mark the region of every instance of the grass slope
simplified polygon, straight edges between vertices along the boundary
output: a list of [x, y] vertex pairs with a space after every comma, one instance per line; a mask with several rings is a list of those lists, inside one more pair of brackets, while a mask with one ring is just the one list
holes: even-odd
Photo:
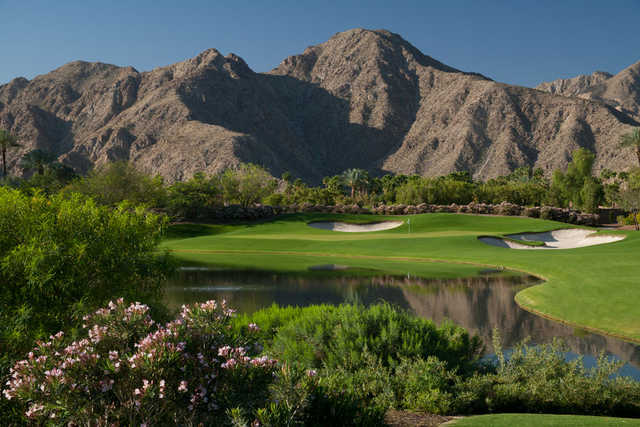
[[[335, 220], [360, 222], [371, 221], [371, 216], [311, 214], [296, 214], [279, 217], [272, 221], [250, 224], [215, 226], [176, 225], [171, 228], [169, 239], [163, 244], [185, 263], [209, 263], [241, 268], [257, 268], [287, 271], [305, 271], [310, 265], [335, 263], [367, 268], [376, 268], [420, 275], [469, 275], [482, 268], [499, 266], [524, 271], [546, 279], [546, 283], [523, 290], [516, 297], [516, 301], [525, 308], [542, 315], [588, 329], [610, 334], [632, 341], [640, 341], [640, 283], [637, 279], [640, 275], [640, 233], [607, 231], [607, 234], [627, 234], [626, 240], [610, 244], [567, 250], [541, 251], [526, 251], [492, 247], [477, 240], [480, 235], [501, 235], [522, 232], [538, 232], [570, 227], [563, 223], [520, 217], [480, 216], [456, 214], [427, 214], [404, 217], [375, 217], [379, 219], [411, 219], [411, 234], [406, 224], [396, 229], [370, 233], [342, 233], [316, 229], [306, 226], [307, 222], [319, 220]], [[430, 260], [445, 261], [451, 264], [425, 262]]]
[[494, 415], [484, 415], [469, 417], [451, 421], [444, 424], [445, 426], [466, 427], [482, 427], [486, 426], [499, 427], [510, 427], [515, 426], [524, 427], [555, 426], [559, 427], [606, 426], [640, 426], [640, 420], [636, 419], [586, 416], [564, 415], [529, 414], [498, 414]]

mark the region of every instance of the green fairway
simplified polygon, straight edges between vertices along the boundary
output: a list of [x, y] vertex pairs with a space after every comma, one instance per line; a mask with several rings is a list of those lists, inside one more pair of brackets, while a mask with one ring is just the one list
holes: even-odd
[[[250, 268], [297, 272], [306, 271], [310, 266], [322, 264], [338, 264], [432, 277], [472, 276], [484, 268], [501, 267], [527, 272], [545, 279], [546, 283], [520, 291], [515, 298], [520, 305], [541, 315], [594, 331], [606, 333], [640, 343], [640, 284], [637, 279], [640, 275], [640, 233], [607, 230], [606, 234], [626, 234], [627, 238], [619, 242], [576, 249], [558, 250], [516, 250], [491, 246], [478, 241], [477, 236], [498, 236], [512, 233], [548, 231], [572, 226], [563, 223], [520, 217], [481, 216], [456, 214], [428, 214], [400, 217], [356, 215], [297, 214], [279, 217], [272, 221], [234, 225], [176, 225], [171, 227], [169, 235], [163, 246], [171, 250], [184, 263], [221, 265], [233, 268]], [[343, 233], [316, 229], [305, 225], [311, 221], [334, 220], [353, 222], [367, 222], [398, 218], [411, 221], [411, 234], [406, 223], [397, 229], [368, 233]], [[447, 261], [432, 264], [426, 261]]]
[[466, 427], [479, 427], [483, 426], [502, 427], [510, 427], [514, 426], [525, 427], [530, 426], [534, 427], [543, 426], [571, 427], [592, 426], [640, 426], [640, 419], [601, 417], [586, 416], [564, 415], [530, 414], [498, 414], [494, 415], [484, 415], [468, 417], [443, 424], [447, 426]]

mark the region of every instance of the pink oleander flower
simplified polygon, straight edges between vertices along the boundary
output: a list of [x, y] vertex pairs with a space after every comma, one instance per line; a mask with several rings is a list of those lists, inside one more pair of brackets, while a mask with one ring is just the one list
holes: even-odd
[[39, 412], [43, 410], [44, 406], [40, 404], [34, 403], [29, 408], [25, 413], [26, 417], [29, 418], [36, 418]]
[[221, 368], [226, 369], [232, 369], [237, 366], [237, 361], [234, 359], [230, 359], [221, 365]]
[[180, 392], [185, 392], [187, 391], [187, 387], [188, 385], [187, 381], [183, 380], [179, 383], [178, 390]]
[[230, 346], [224, 346], [218, 349], [218, 356], [227, 357], [230, 355], [231, 351], [232, 350]]

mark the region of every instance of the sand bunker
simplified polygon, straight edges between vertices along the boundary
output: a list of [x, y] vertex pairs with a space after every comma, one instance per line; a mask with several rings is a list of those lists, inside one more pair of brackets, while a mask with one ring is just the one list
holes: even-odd
[[506, 236], [511, 239], [525, 241], [544, 242], [543, 246], [533, 246], [519, 243], [495, 237], [480, 237], [479, 240], [487, 244], [500, 247], [515, 249], [525, 249], [529, 250], [546, 249], [568, 249], [584, 247], [614, 242], [623, 240], [626, 236], [604, 235], [600, 235], [591, 230], [581, 229], [563, 229], [549, 232], [512, 234]]
[[344, 232], [370, 232], [387, 230], [399, 227], [405, 222], [401, 221], [388, 221], [364, 224], [357, 224], [341, 222], [321, 221], [316, 222], [311, 222], [307, 224], [314, 228], [325, 230]]

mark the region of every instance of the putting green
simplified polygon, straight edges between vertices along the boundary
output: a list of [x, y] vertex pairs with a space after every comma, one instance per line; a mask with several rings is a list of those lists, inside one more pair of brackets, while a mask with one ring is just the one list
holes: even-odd
[[[339, 264], [430, 276], [467, 276], [491, 266], [520, 270], [546, 279], [544, 284], [528, 288], [517, 294], [516, 300], [522, 307], [543, 316], [593, 331], [613, 335], [629, 341], [640, 342], [640, 260], [640, 234], [632, 231], [609, 231], [605, 234], [628, 235], [623, 241], [584, 248], [548, 251], [520, 251], [486, 245], [478, 240], [478, 236], [499, 236], [516, 233], [549, 231], [569, 227], [563, 223], [520, 217], [483, 216], [456, 214], [428, 214], [399, 217], [375, 217], [377, 221], [402, 219], [406, 224], [391, 230], [361, 233], [341, 233], [308, 227], [307, 223], [313, 221], [340, 221], [360, 223], [371, 222], [372, 216], [360, 215], [295, 214], [283, 216], [271, 221], [234, 225], [177, 225], [170, 228], [168, 238], [163, 244], [185, 263], [214, 264], [240, 268], [254, 268], [287, 271], [305, 271], [314, 264]], [[443, 261], [447, 263], [430, 263], [426, 261]], [[406, 221], [410, 219], [410, 234]]]

